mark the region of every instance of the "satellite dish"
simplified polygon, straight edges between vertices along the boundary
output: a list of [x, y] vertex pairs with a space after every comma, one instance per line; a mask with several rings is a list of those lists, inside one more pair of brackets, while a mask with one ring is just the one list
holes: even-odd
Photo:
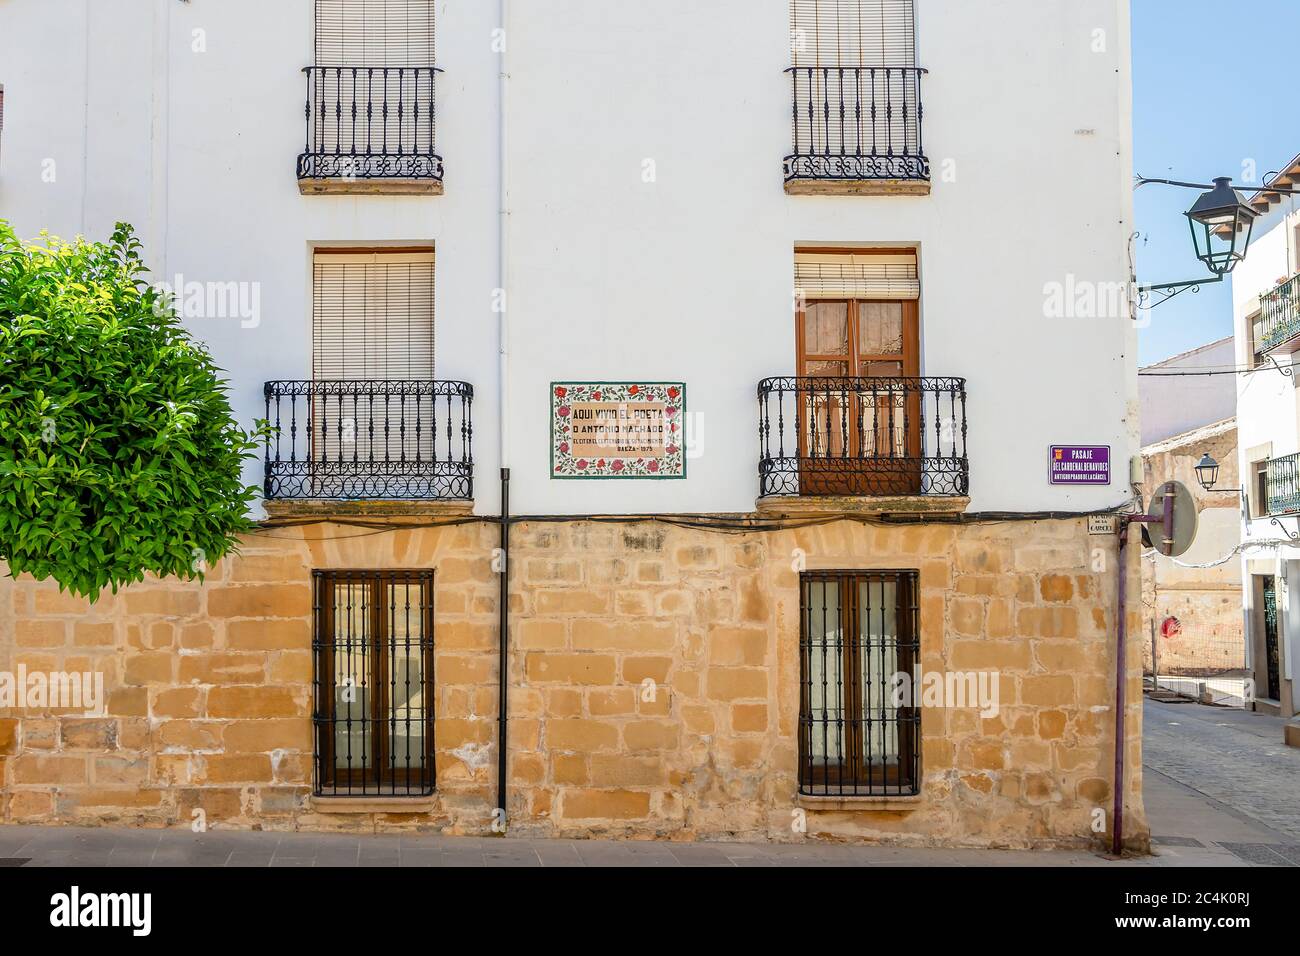
[[[1148, 514], [1154, 521], [1146, 525], [1152, 545], [1160, 554], [1169, 557], [1179, 557], [1189, 550], [1196, 536], [1199, 520], [1195, 499], [1189, 489], [1180, 482], [1170, 480], [1153, 493]], [[1166, 498], [1172, 501], [1173, 521], [1171, 540], [1167, 540], [1163, 520]]]

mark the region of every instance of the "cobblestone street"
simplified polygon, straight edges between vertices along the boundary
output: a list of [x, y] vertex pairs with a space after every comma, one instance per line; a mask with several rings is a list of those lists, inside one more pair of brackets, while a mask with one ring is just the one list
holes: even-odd
[[1282, 744], [1282, 720], [1240, 710], [1189, 703], [1165, 703], [1147, 699], [1144, 714], [1144, 796], [1156, 850], [1160, 855], [1213, 865], [1229, 865], [1243, 860], [1271, 865], [1300, 865], [1300, 751]]

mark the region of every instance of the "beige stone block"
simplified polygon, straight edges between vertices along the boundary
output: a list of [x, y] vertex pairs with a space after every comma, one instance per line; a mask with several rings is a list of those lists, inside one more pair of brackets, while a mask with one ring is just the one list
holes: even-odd
[[650, 803], [650, 793], [624, 790], [564, 790], [560, 800], [560, 817], [567, 819], [606, 819], [621, 820], [645, 818], [649, 815]]
[[751, 628], [715, 628], [708, 634], [708, 659], [711, 664], [718, 666], [754, 666], [763, 664], [766, 656], [768, 637], [765, 629]]
[[207, 715], [211, 718], [255, 718], [300, 716], [306, 712], [305, 695], [301, 704], [298, 695], [293, 688], [273, 685], [253, 686], [236, 686], [215, 686], [208, 692]]
[[1017, 616], [1017, 630], [1020, 635], [1030, 637], [1073, 639], [1078, 633], [1077, 609], [1073, 607], [1052, 607], [1048, 608], [1021, 608]]
[[572, 645], [575, 650], [620, 651], [643, 653], [665, 652], [672, 650], [675, 643], [676, 627], [670, 623], [632, 621], [611, 623], [600, 619], [579, 619], [572, 622]]
[[730, 701], [740, 699], [766, 699], [768, 695], [768, 673], [765, 669], [755, 668], [723, 667], [710, 667], [708, 671], [707, 690], [709, 698], [720, 701]]
[[149, 713], [149, 688], [142, 686], [116, 688], [108, 692], [107, 713], [111, 715], [122, 717], [147, 717]]
[[590, 785], [597, 788], [612, 787], [649, 787], [666, 786], [668, 782], [668, 772], [664, 760], [658, 756], [640, 757], [636, 756], [596, 754], [590, 758]]
[[619, 737], [618, 726], [609, 722], [586, 719], [547, 720], [545, 732], [547, 745], [556, 749], [589, 752], [617, 749]]
[[524, 650], [555, 650], [565, 648], [567, 641], [567, 624], [561, 620], [546, 620], [526, 619], [518, 622], [515, 633], [517, 646]]
[[586, 786], [590, 781], [590, 776], [588, 770], [588, 758], [582, 754], [551, 753], [550, 757], [552, 777], [554, 783], [559, 786], [571, 785], [576, 786]]
[[261, 682], [266, 676], [266, 657], [262, 654], [205, 654], [180, 657], [179, 664], [178, 682], [184, 684], [251, 684]]
[[657, 684], [663, 684], [667, 682], [669, 674], [673, 661], [672, 657], [655, 657], [623, 657], [621, 668], [623, 682], [640, 686], [644, 681], [649, 680]]
[[1074, 599], [1074, 581], [1071, 576], [1058, 574], [1049, 574], [1043, 576], [1040, 581], [1040, 594], [1043, 601], [1050, 603], [1068, 603]]
[[158, 683], [173, 683], [173, 671], [175, 658], [171, 653], [152, 652], [128, 655], [125, 659], [124, 682], [130, 685], [142, 685]]
[[445, 686], [458, 684], [477, 685], [495, 681], [497, 668], [495, 658], [490, 655], [460, 655], [438, 654], [435, 660], [435, 672], [438, 683]]
[[607, 686], [616, 683], [617, 660], [613, 655], [565, 653], [530, 652], [526, 658], [526, 679], [533, 684], [550, 683]]
[[178, 718], [195, 718], [203, 713], [203, 691], [196, 687], [185, 687], [183, 688], [161, 689], [153, 691], [153, 700], [150, 709], [152, 716], [165, 719]]
[[610, 612], [610, 597], [607, 592], [583, 589], [558, 589], [556, 590], [538, 590], [535, 594], [536, 609], [539, 615], [604, 615]]
[[61, 620], [45, 620], [19, 619], [16, 623], [14, 629], [15, 646], [25, 648], [49, 648], [62, 647], [67, 643], [68, 631], [68, 623]]
[[267, 753], [278, 750], [289, 751], [310, 751], [314, 748], [311, 721], [300, 718], [274, 718], [258, 720], [234, 720], [225, 727], [223, 738], [225, 751], [234, 754]]
[[204, 758], [198, 777], [200, 783], [220, 784], [269, 782], [273, 779], [271, 757], [266, 754], [239, 754], [235, 755], [215, 754]]
[[163, 615], [173, 617], [190, 616], [199, 613], [200, 603], [200, 596], [196, 586], [187, 588], [154, 588], [148, 589], [130, 588], [125, 591], [126, 613], [131, 616], [142, 615]]
[[216, 618], [296, 618], [309, 617], [312, 612], [312, 591], [310, 585], [304, 584], [250, 584], [234, 586], [216, 587], [209, 592], [207, 602], [209, 616]]
[[759, 733], [764, 732], [769, 728], [768, 704], [736, 704], [731, 707], [731, 722], [733, 733]]
[[[233, 620], [226, 625], [226, 644], [229, 649], [241, 651], [265, 651], [299, 649], [310, 649], [312, 640], [311, 624], [303, 621], [273, 619], [265, 620]], [[196, 646], [211, 646], [211, 637], [207, 635], [207, 640], [199, 642]], [[187, 646], [183, 638], [181, 646]]]
[[637, 695], [631, 688], [622, 687], [606, 689], [592, 690], [587, 693], [587, 706], [588, 712], [592, 717], [630, 715], [636, 711]]
[[105, 751], [117, 749], [117, 721], [112, 718], [91, 718], [89, 719], [66, 719], [61, 722], [60, 735], [63, 750], [84, 750]]
[[626, 747], [631, 751], [674, 750], [679, 746], [680, 730], [676, 723], [668, 721], [637, 721], [626, 724], [623, 729], [623, 736]]
[[1077, 703], [1073, 677], [1059, 675], [1023, 677], [1020, 682], [1019, 699], [1021, 704], [1033, 706], [1052, 707], [1072, 707]]
[[28, 784], [50, 786], [85, 785], [88, 779], [87, 756], [22, 754], [9, 759], [12, 784], [18, 785]]
[[73, 645], [79, 647], [110, 647], [115, 646], [117, 639], [117, 625], [111, 622], [92, 623], [88, 622], [78, 622], [74, 624], [73, 639]]
[[969, 641], [957, 641], [952, 644], [950, 660], [952, 669], [963, 671], [998, 670], [1021, 671], [1028, 670], [1031, 665], [1031, 654], [1029, 642], [1023, 641]]

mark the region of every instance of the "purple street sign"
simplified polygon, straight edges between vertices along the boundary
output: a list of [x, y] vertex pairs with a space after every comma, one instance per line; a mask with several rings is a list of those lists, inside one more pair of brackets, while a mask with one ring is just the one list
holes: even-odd
[[1110, 446], [1059, 445], [1051, 447], [1049, 473], [1051, 485], [1107, 485], [1111, 484], [1110, 469]]

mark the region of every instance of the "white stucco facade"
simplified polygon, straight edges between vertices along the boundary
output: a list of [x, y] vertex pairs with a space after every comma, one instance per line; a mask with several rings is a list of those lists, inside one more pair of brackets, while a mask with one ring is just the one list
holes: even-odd
[[[1262, 463], [1300, 452], [1300, 433], [1297, 426], [1297, 384], [1293, 374], [1294, 354], [1268, 353], [1257, 359], [1251, 321], [1260, 313], [1260, 297], [1300, 271], [1297, 232], [1300, 222], [1291, 199], [1286, 198], [1255, 225], [1255, 238], [1244, 261], [1234, 271], [1232, 281], [1237, 368], [1255, 370], [1236, 376], [1240, 467], [1252, 517], [1244, 523], [1243, 541], [1267, 544], [1243, 555], [1243, 598], [1248, 667], [1255, 668], [1257, 685], [1262, 685], [1264, 634], [1261, 582], [1271, 578], [1276, 590], [1278, 639], [1281, 646], [1280, 676], [1282, 683], [1281, 711], [1285, 717], [1297, 712], [1293, 692], [1294, 662], [1300, 653], [1300, 548], [1283, 546], [1288, 536], [1297, 533], [1297, 518], [1271, 516], [1255, 475]], [[1265, 687], [1257, 686], [1258, 695], [1265, 698], [1270, 696]]]
[[[509, 4], [506, 178], [508, 185], [509, 453], [513, 511], [522, 514], [751, 512], [758, 492], [755, 387], [762, 377], [794, 373], [793, 252], [796, 246], [914, 246], [921, 274], [921, 374], [967, 378], [972, 511], [1094, 510], [1119, 506], [1129, 497], [1128, 460], [1138, 452], [1135, 331], [1129, 315], [1047, 317], [1044, 292], [1052, 283], [1123, 283], [1130, 277], [1125, 243], [1132, 232], [1128, 4], [1122, 0], [917, 0], [918, 62], [930, 71], [923, 86], [925, 146], [934, 170], [930, 196], [786, 196], [780, 164], [790, 145], [788, 0], [625, 2], [515, 0]], [[0, 6], [0, 78], [6, 97], [0, 172], [0, 214], [21, 234], [105, 237], [116, 220], [134, 223], [158, 278], [258, 284], [259, 321], [207, 317], [188, 322], [229, 375], [233, 405], [248, 424], [263, 413], [263, 381], [310, 377], [311, 253], [316, 245], [433, 245], [436, 250], [436, 375], [474, 384], [475, 511], [498, 510], [500, 391], [497, 313], [499, 101], [496, 3], [449, 0], [438, 2], [438, 147], [447, 164], [444, 196], [300, 196], [293, 167], [303, 142], [303, 68], [312, 62], [311, 0], [13, 0]], [[567, 380], [687, 382], [693, 450], [686, 481], [555, 481], [549, 476], [549, 382]], [[1047, 476], [1051, 444], [1110, 445], [1113, 475], [1109, 487], [1051, 487]], [[1254, 281], [1282, 271], [1265, 236], [1238, 278], [1239, 304]], [[1243, 383], [1242, 407], [1293, 383], [1262, 376]], [[1294, 451], [1295, 405], [1278, 413], [1278, 449]], [[247, 480], [261, 483], [261, 462], [250, 462]]]

